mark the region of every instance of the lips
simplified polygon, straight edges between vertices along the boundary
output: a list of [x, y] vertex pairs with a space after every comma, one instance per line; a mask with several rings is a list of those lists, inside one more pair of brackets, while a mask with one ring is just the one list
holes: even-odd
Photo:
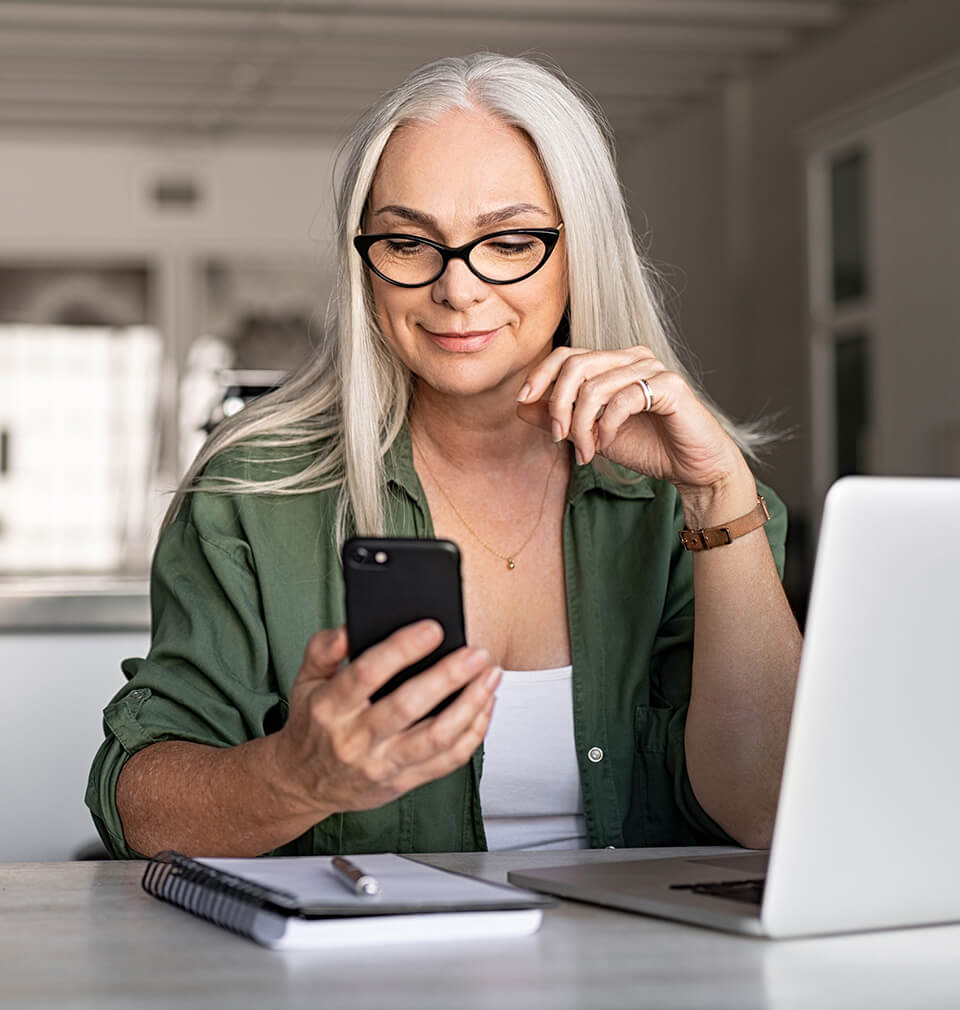
[[486, 330], [457, 331], [437, 332], [421, 327], [436, 345], [445, 350], [457, 353], [475, 352], [481, 350], [490, 344], [501, 328]]
[[495, 332], [497, 328], [484, 330], [456, 331], [443, 331], [445, 332], [427, 330], [431, 335], [439, 337], [458, 338], [467, 338], [484, 336]]

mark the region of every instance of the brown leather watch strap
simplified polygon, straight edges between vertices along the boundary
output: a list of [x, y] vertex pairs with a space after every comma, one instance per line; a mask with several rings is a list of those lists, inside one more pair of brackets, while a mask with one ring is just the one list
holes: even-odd
[[680, 531], [680, 539], [685, 549], [692, 551], [707, 550], [728, 544], [763, 525], [771, 517], [763, 497], [758, 494], [756, 506], [749, 513], [720, 526], [692, 530], [686, 527]]

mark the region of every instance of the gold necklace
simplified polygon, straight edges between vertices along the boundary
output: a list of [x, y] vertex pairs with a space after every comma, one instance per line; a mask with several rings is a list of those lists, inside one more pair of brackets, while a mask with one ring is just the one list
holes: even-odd
[[553, 473], [559, 461], [562, 450], [558, 450], [547, 476], [536, 523], [530, 533], [519, 547], [509, 555], [502, 554], [487, 543], [473, 528], [468, 522], [443, 488], [429, 464], [423, 451], [417, 447], [422, 461], [434, 483], [463, 525], [476, 541], [489, 552], [505, 562], [508, 570], [513, 570], [517, 567], [515, 559], [530, 542], [539, 527], [543, 515], [550, 482]]

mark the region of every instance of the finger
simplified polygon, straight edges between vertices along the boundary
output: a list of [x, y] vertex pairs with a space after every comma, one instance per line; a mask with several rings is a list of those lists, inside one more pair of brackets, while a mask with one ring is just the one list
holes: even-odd
[[[569, 437], [577, 451], [577, 462], [583, 464], [591, 461], [599, 445], [599, 435], [602, 430], [607, 438], [606, 445], [614, 438], [619, 427], [631, 415], [642, 411], [646, 402], [642, 388], [636, 384], [664, 367], [654, 357], [609, 370], [584, 381], [577, 395], [577, 401], [571, 417]], [[621, 393], [625, 394], [619, 405], [636, 406], [635, 392], [641, 393], [641, 406], [626, 413], [618, 412], [615, 420], [606, 416], [611, 401]]]
[[583, 383], [594, 378], [621, 368], [633, 366], [640, 369], [648, 367], [652, 370], [659, 366], [649, 349], [644, 346], [636, 346], [615, 351], [594, 351], [585, 356], [567, 360], [561, 368], [550, 396], [551, 414], [558, 423], [554, 431], [554, 437], [569, 438], [573, 409], [579, 399]]
[[425, 783], [445, 776], [466, 764], [471, 759], [487, 732], [495, 705], [495, 697], [491, 696], [470, 722], [462, 730], [453, 744], [444, 750], [433, 753], [423, 761], [410, 764], [394, 778], [394, 786], [402, 793]]
[[330, 683], [331, 703], [342, 707], [345, 712], [367, 703], [372, 695], [398, 672], [429, 655], [440, 645], [443, 639], [443, 630], [440, 624], [432, 619], [414, 623], [398, 630], [380, 642], [364, 651], [346, 666], [341, 668]]
[[[374, 704], [365, 717], [366, 727], [375, 742], [403, 732], [423, 718], [448, 696], [466, 685], [471, 684], [473, 696], [485, 701], [490, 692], [470, 682], [481, 681], [495, 669], [486, 650], [465, 647], [445, 657], [425, 671], [411, 678]], [[462, 695], [450, 708], [464, 700]]]
[[553, 350], [529, 372], [517, 401], [526, 404], [532, 404], [542, 400], [545, 401], [553, 383], [567, 360], [574, 357], [590, 353], [587, 349], [583, 348], [560, 347]]
[[597, 451], [605, 453], [618, 436], [621, 428], [631, 417], [647, 412], [649, 408], [648, 399], [639, 382], [633, 382], [616, 393], [607, 404], [602, 417], [596, 424], [595, 441]]
[[530, 404], [518, 403], [517, 408], [517, 415], [523, 421], [548, 433], [552, 434], [552, 418], [550, 413], [549, 404], [542, 400]]
[[414, 725], [398, 736], [393, 748], [393, 757], [403, 765], [414, 765], [422, 763], [451, 749], [474, 722], [491, 700], [502, 678], [502, 670], [498, 667], [492, 667], [474, 679], [458, 698], [440, 713]]
[[667, 416], [676, 412], [681, 398], [689, 389], [682, 377], [674, 372], [663, 370], [643, 381], [630, 384], [611, 398], [597, 426], [597, 450], [605, 453], [616, 438], [620, 428], [631, 415], [645, 413]]
[[549, 396], [550, 413], [553, 421], [552, 432], [555, 441], [569, 437], [573, 412], [584, 383], [615, 366], [620, 358], [620, 352], [594, 352], [589, 355], [566, 361], [557, 377]]
[[297, 680], [326, 680], [332, 676], [347, 654], [348, 647], [345, 625], [337, 628], [320, 631], [310, 637], [305, 650], [303, 663]]

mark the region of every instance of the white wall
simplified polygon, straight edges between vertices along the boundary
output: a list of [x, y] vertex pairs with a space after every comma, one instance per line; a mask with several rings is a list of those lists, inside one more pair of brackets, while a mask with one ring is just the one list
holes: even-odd
[[72, 859], [81, 847], [98, 839], [84, 800], [87, 778], [92, 759], [103, 738], [100, 722], [103, 708], [125, 681], [119, 666], [122, 658], [145, 655], [150, 641], [148, 631], [112, 632], [0, 633], [0, 671], [4, 693], [3, 731], [0, 735], [0, 861], [55, 861]]
[[[746, 96], [735, 108], [721, 99], [698, 109], [649, 140], [621, 152], [621, 166], [638, 222], [645, 216], [652, 230], [652, 258], [672, 264], [687, 276], [677, 313], [684, 337], [700, 359], [709, 391], [737, 417], [782, 411], [781, 425], [796, 426], [796, 436], [777, 446], [765, 475], [798, 514], [819, 507], [812, 490], [810, 471], [804, 200], [804, 152], [797, 135], [803, 125], [960, 53], [960, 5], [944, 0], [898, 0], [880, 6], [783, 62], [759, 69], [746, 84]], [[908, 386], [899, 391], [908, 403], [927, 394]], [[921, 152], [903, 151], [920, 166]], [[745, 149], [734, 150], [736, 138], [745, 136]], [[732, 112], [747, 116], [747, 130], [739, 119]], [[731, 207], [731, 194], [742, 206]]]
[[[0, 137], [0, 254], [33, 250], [46, 253], [62, 249], [82, 252], [138, 250], [148, 252], [165, 249], [270, 252], [304, 256], [314, 253], [311, 230], [323, 244], [329, 236], [332, 204], [331, 173], [334, 150], [329, 142], [293, 147], [265, 149], [228, 144], [214, 148], [200, 145], [160, 147], [134, 141], [16, 138]], [[194, 178], [204, 196], [197, 211], [157, 210], [150, 196], [152, 186], [159, 178]]]

